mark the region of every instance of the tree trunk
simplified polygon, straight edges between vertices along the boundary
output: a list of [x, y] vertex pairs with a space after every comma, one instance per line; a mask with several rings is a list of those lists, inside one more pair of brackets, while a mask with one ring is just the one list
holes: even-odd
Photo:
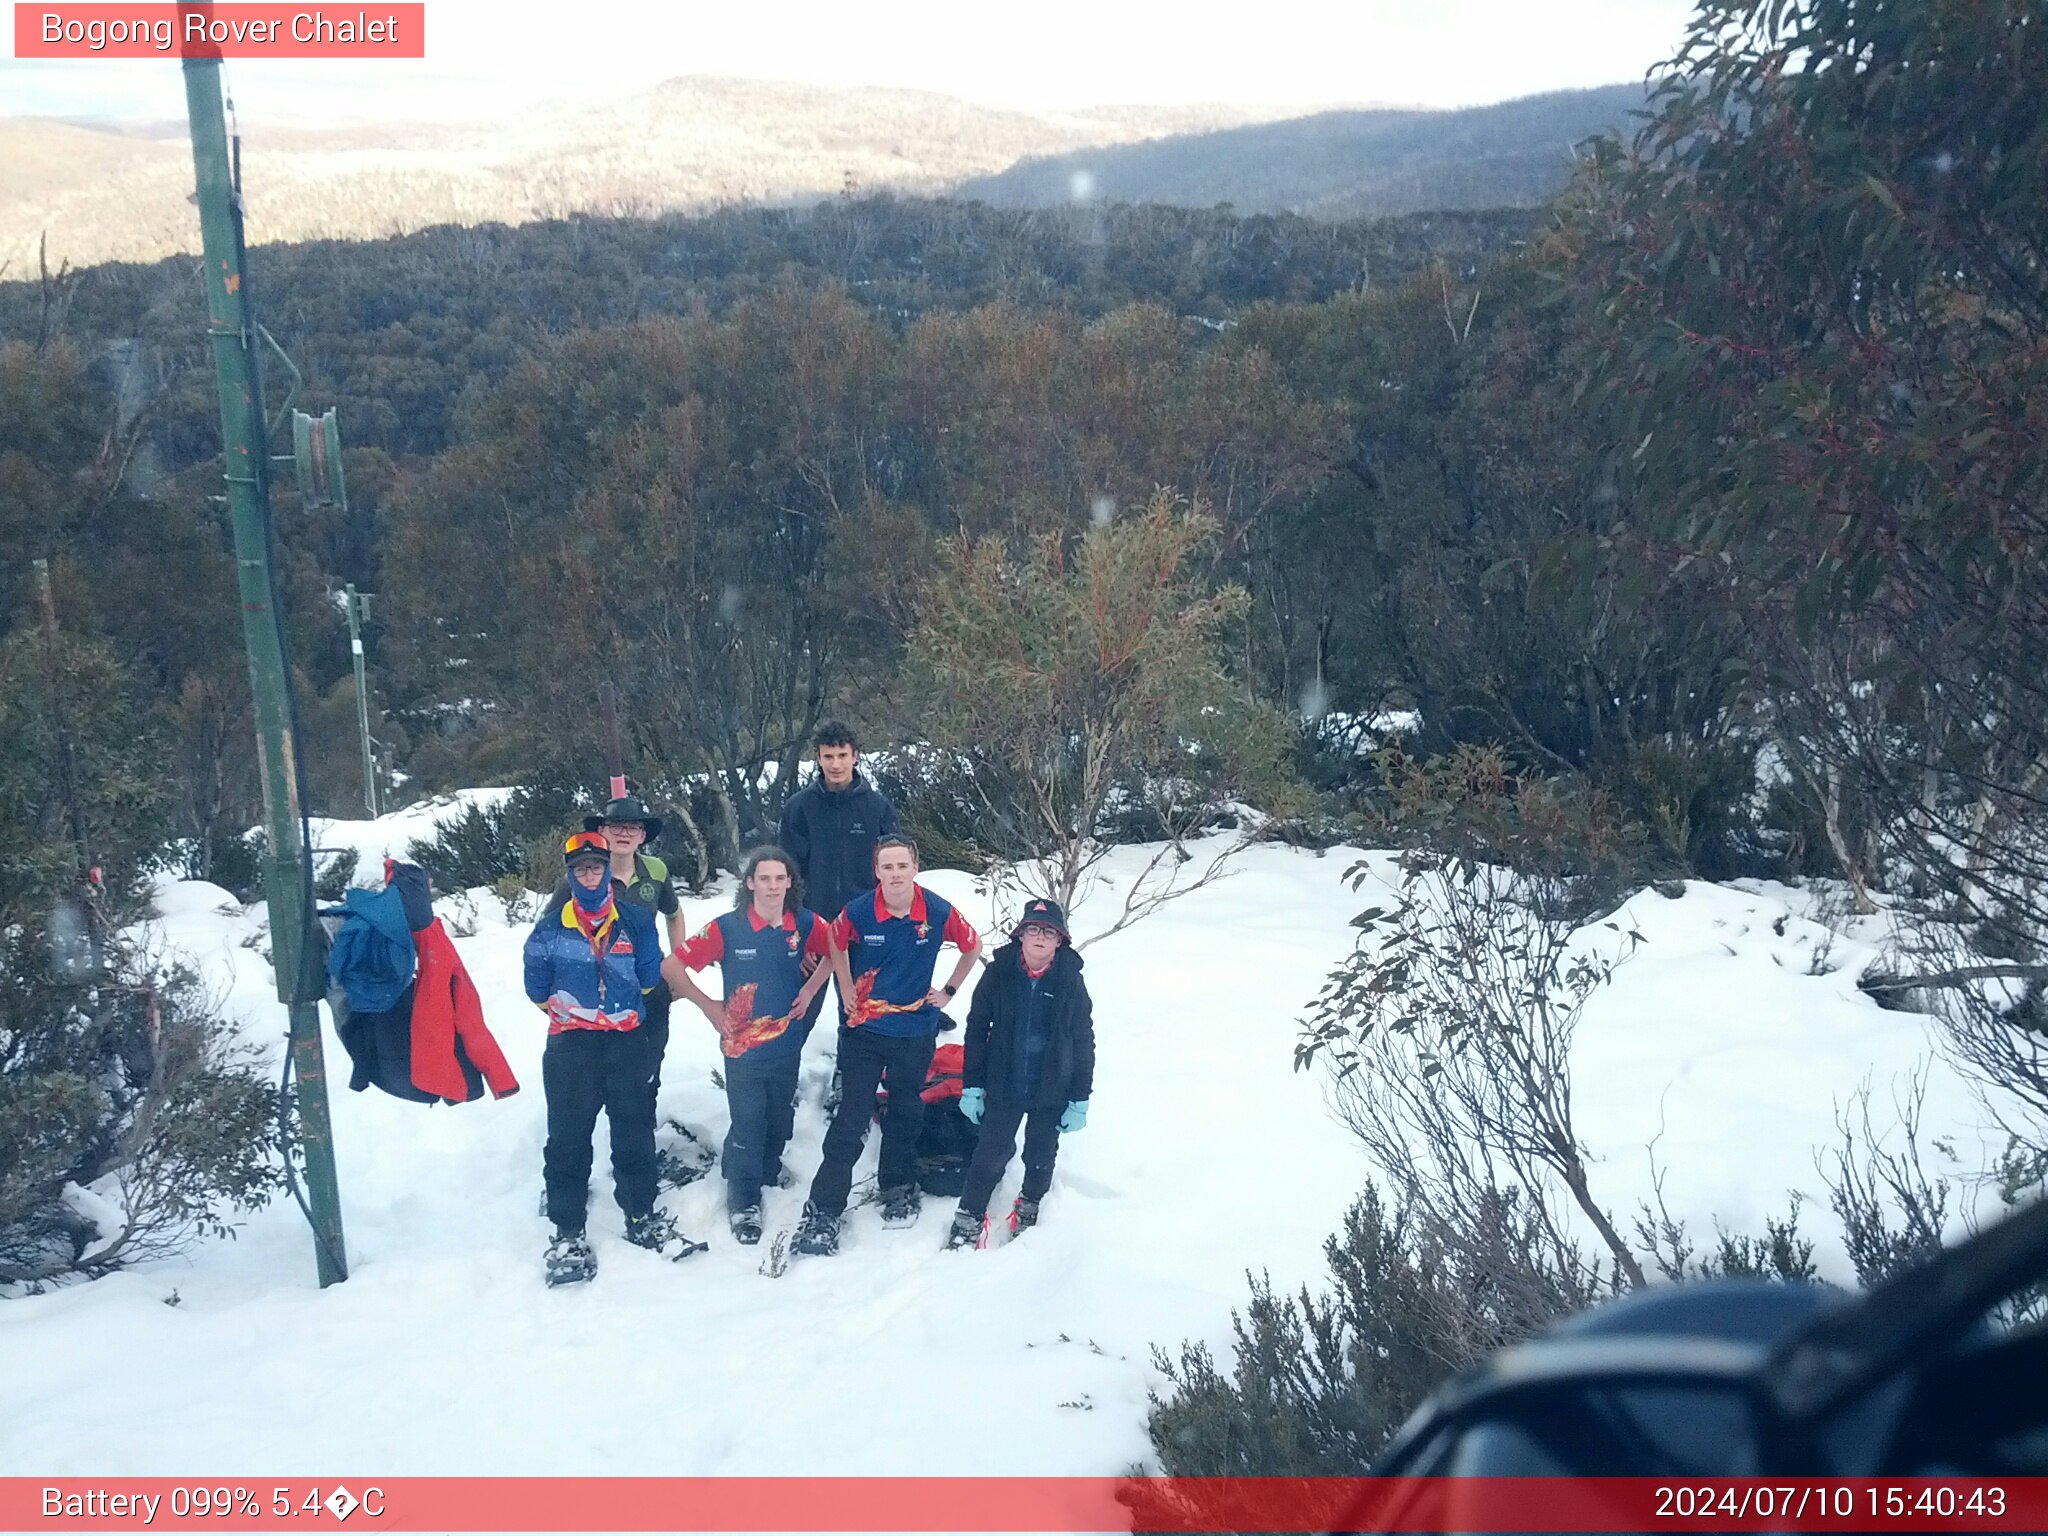
[[1639, 1290], [1646, 1288], [1646, 1279], [1636, 1258], [1614, 1227], [1604, 1211], [1592, 1200], [1583, 1163], [1575, 1156], [1567, 1157], [1563, 1171], [1565, 1181], [1577, 1205], [1592, 1223], [1627, 1278], [1632, 1289]]
[[1839, 765], [1831, 763], [1827, 768], [1822, 793], [1824, 827], [1832, 850], [1852, 891], [1853, 909], [1858, 915], [1872, 915], [1878, 909], [1867, 888], [1860, 861], [1849, 845], [1840, 823], [1841, 797], [1841, 771]]

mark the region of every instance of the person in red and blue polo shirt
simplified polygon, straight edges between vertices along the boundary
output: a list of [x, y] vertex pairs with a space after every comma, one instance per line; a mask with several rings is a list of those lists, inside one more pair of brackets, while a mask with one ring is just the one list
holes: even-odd
[[[696, 1004], [720, 1035], [730, 1121], [722, 1152], [731, 1230], [739, 1243], [757, 1244], [762, 1234], [761, 1191], [778, 1167], [792, 1131], [797, 1073], [805, 1038], [800, 1023], [809, 1004], [844, 961], [838, 958], [828, 923], [798, 904], [794, 861], [781, 848], [767, 846], [745, 856], [734, 910], [717, 918], [677, 948], [662, 970], [674, 993]], [[687, 974], [719, 964], [725, 997], [714, 1001]], [[807, 959], [819, 962], [807, 980], [804, 970]]]
[[[837, 1251], [839, 1226], [882, 1078], [905, 1090], [893, 1092], [883, 1126], [879, 1181], [885, 1225], [904, 1226], [915, 1220], [921, 1201], [913, 1170], [924, 1107], [920, 1094], [929, 1068], [944, 1007], [974, 967], [981, 939], [959, 910], [918, 884], [919, 861], [915, 844], [900, 835], [879, 839], [875, 855], [877, 891], [854, 898], [832, 926], [850, 977], [847, 1025], [838, 1039], [843, 1094], [825, 1138], [822, 1157], [793, 1246], [801, 1254], [829, 1254]], [[932, 986], [941, 947], [949, 942], [960, 952], [951, 976], [941, 988]]]

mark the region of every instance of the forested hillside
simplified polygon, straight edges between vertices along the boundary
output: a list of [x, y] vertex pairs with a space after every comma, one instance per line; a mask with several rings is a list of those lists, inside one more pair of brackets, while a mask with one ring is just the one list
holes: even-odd
[[[435, 749], [451, 708], [489, 672], [508, 689], [500, 704], [537, 700], [529, 679], [503, 674], [504, 644], [447, 646], [461, 581], [480, 578], [476, 636], [499, 635], [503, 619], [556, 620], [545, 590], [508, 602], [502, 540], [487, 554], [448, 543], [462, 505], [495, 506], [512, 489], [544, 535], [559, 527], [602, 464], [654, 431], [680, 433], [690, 412], [723, 432], [688, 498], [639, 510], [634, 564], [671, 559], [686, 523], [717, 532], [716, 559], [686, 590], [756, 594], [763, 609], [808, 613], [831, 644], [803, 654], [823, 686], [854, 686], [835, 647], [859, 644], [866, 628], [838, 622], [837, 601], [863, 613], [909, 590], [931, 539], [959, 529], [1069, 522], [1101, 494], [1140, 500], [1158, 483], [1204, 491], [1237, 473], [1205, 434], [1238, 415], [1262, 481], [1221, 491], [1225, 514], [1330, 475], [1334, 441], [1277, 382], [1272, 359], [1239, 343], [1239, 319], [1267, 302], [1317, 303], [1360, 290], [1391, 306], [1400, 279], [1441, 262], [1458, 280], [1527, 235], [1527, 216], [1511, 213], [1340, 224], [1156, 208], [1034, 213], [939, 202], [835, 199], [804, 211], [750, 210], [666, 221], [596, 220], [438, 230], [377, 243], [258, 247], [250, 262], [260, 314], [306, 375], [300, 407], [339, 406], [349, 453], [350, 511], [297, 514], [284, 492], [278, 525], [291, 569], [316, 808], [351, 803], [352, 682], [336, 611], [317, 594], [348, 581], [378, 593], [371, 650], [394, 761], [422, 789], [499, 770], [473, 731]], [[249, 745], [227, 719], [242, 683], [216, 509], [217, 407], [191, 265], [176, 260], [0, 286], [13, 454], [33, 488], [10, 502], [4, 536], [9, 592], [25, 600], [29, 558], [48, 553], [68, 620], [112, 632], [182, 717], [175, 737], [193, 755], [183, 825], [202, 850], [253, 811]], [[783, 749], [823, 700], [807, 692], [798, 716], [721, 738], [717, 761]], [[889, 577], [870, 591], [843, 569], [825, 592], [823, 542], [836, 542]], [[814, 533], [795, 569], [758, 558], [792, 526]], [[1302, 666], [1299, 618], [1271, 662], [1287, 686]], [[862, 518], [898, 519], [903, 538], [854, 536]], [[217, 601], [196, 612], [166, 608], [163, 594], [207, 592]], [[886, 675], [898, 609], [873, 644]], [[1113, 375], [1132, 395], [1119, 405], [1103, 393]], [[473, 668], [450, 688], [449, 662]]]
[[1554, 92], [1463, 110], [1348, 110], [1035, 157], [965, 184], [960, 193], [1006, 206], [1047, 206], [1081, 196], [1206, 207], [1225, 202], [1243, 212], [1292, 212], [1337, 218], [1391, 216], [1420, 211], [1538, 206], [1560, 191], [1571, 175], [1575, 145], [1598, 134], [1632, 135], [1648, 94], [1641, 85], [1618, 85], [1590, 90]]

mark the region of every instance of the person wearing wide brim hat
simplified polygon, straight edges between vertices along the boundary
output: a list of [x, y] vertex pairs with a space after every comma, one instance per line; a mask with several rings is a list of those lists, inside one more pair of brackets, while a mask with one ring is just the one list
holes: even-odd
[[630, 794], [613, 798], [601, 813], [588, 814], [582, 819], [585, 831], [603, 831], [607, 824], [638, 823], [644, 832], [644, 843], [651, 843], [659, 838], [664, 825], [663, 819], [652, 814], [642, 800]]

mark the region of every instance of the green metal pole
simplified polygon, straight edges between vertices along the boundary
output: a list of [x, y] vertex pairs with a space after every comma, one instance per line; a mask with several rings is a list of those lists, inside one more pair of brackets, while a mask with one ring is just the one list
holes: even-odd
[[240, 220], [230, 169], [218, 59], [186, 58], [183, 63], [203, 241], [205, 282], [224, 437], [227, 485], [258, 734], [258, 752], [268, 837], [266, 878], [273, 962], [279, 998], [289, 1007], [291, 1057], [297, 1092], [298, 1128], [314, 1230], [319, 1282], [322, 1288], [348, 1278], [315, 989], [303, 971], [311, 916], [282, 631], [270, 558], [267, 445], [254, 331], [249, 309]]
[[360, 629], [362, 613], [361, 600], [352, 583], [346, 587], [347, 609], [365, 784], [366, 803], [370, 817], [374, 819], [379, 815], [374, 758], [371, 735], [366, 686], [366, 664]]

